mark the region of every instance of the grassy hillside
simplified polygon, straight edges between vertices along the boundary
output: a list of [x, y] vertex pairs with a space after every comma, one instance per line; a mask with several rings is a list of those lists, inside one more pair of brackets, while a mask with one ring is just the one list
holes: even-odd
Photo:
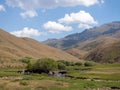
[[88, 52], [84, 50], [82, 50], [75, 48], [72, 48], [65, 50], [66, 52], [80, 59], [84, 59], [83, 58]]
[[81, 58], [85, 57], [85, 56], [98, 48], [100, 48], [102, 46], [108, 46], [113, 44], [119, 41], [119, 39], [109, 36], [101, 36], [101, 37], [91, 40], [86, 41], [82, 43], [77, 44], [74, 48], [70, 48], [66, 50], [69, 54], [73, 55], [79, 58]]
[[116, 62], [120, 62], [120, 41], [109, 45], [102, 45], [102, 46], [97, 48], [94, 50], [89, 53], [91, 54], [87, 54], [89, 55], [85, 58], [88, 60], [92, 60], [98, 62], [107, 62], [105, 63], [111, 62], [109, 63]]
[[56, 49], [52, 47], [48, 46], [37, 41], [29, 38], [19, 38], [12, 35], [2, 30], [0, 30], [0, 57], [7, 58], [19, 58], [24, 57], [28, 56], [26, 57], [41, 58], [52, 58], [57, 60], [61, 59], [66, 60], [70, 60], [74, 61], [75, 59], [75, 61], [79, 59], [65, 52], [58, 49]]

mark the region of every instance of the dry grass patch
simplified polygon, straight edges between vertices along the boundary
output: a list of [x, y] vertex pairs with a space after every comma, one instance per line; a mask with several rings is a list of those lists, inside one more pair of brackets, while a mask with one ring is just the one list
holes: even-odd
[[70, 86], [70, 84], [66, 82], [59, 81], [49, 80], [15, 80], [17, 81], [11, 80], [13, 81], [9, 80], [7, 80], [3, 79], [5, 80], [0, 80], [0, 88], [2, 88], [2, 90], [27, 90], [25, 89], [29, 90], [33, 89], [34, 90], [45, 90], [43, 89], [48, 90], [51, 88], [66, 88]]
[[47, 80], [36, 80], [32, 81], [28, 84], [32, 87], [37, 87], [38, 86], [47, 88], [54, 87], [69, 87], [69, 83], [59, 81]]

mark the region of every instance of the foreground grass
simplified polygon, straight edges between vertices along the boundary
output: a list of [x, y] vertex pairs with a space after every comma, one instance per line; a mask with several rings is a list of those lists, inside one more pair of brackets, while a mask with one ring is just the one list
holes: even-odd
[[105, 87], [106, 88], [115, 87], [119, 87], [120, 85], [120, 83], [119, 82], [111, 81], [113, 82], [101, 81], [95, 81], [81, 80], [66, 78], [58, 78], [50, 77], [39, 75], [27, 75], [29, 76], [25, 76], [22, 78], [17, 79], [17, 76], [15, 80], [8, 78], [10, 79], [5, 80], [4, 78], [4, 80], [0, 80], [0, 89], [5, 90], [17, 90], [15, 89], [20, 90], [87, 90], [101, 88]]
[[0, 90], [94, 90], [92, 89], [97, 90], [97, 89], [104, 90], [110, 90], [112, 86], [113, 87], [117, 87], [120, 88], [120, 64], [109, 64], [107, 65], [98, 65], [90, 67], [78, 66], [72, 66], [67, 68], [69, 77], [70, 76], [72, 76], [72, 78], [57, 78], [50, 76], [49, 76], [45, 74], [39, 74], [23, 75], [17, 72], [17, 71], [21, 69], [17, 68], [1, 68], [0, 71]]

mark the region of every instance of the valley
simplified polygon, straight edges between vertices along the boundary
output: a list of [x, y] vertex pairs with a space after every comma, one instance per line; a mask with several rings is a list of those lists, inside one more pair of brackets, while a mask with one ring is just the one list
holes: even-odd
[[[73, 34], [61, 39], [48, 40], [43, 42], [40, 42], [30, 38], [25, 38], [17, 37], [1, 29], [0, 32], [0, 90], [55, 90], [119, 90], [120, 88], [120, 33], [119, 35], [120, 29], [120, 22], [114, 22], [106, 24], [105, 24], [99, 27], [95, 27], [84, 31], [81, 33]], [[59, 73], [58, 72], [64, 72], [63, 76]], [[57, 72], [58, 74], [55, 75], [53, 74]], [[50, 75], [49, 72], [53, 72]]]

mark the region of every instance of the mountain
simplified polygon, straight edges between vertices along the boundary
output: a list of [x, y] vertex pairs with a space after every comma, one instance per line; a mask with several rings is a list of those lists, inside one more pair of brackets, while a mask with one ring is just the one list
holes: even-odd
[[87, 55], [86, 58], [88, 60], [92, 60], [97, 62], [106, 63], [120, 62], [120, 41], [109, 45], [104, 46], [103, 44], [101, 47], [97, 48]]
[[8, 33], [9, 32], [5, 32], [5, 31], [0, 29], [0, 59], [1, 57], [8, 58], [19, 58], [26, 57], [41, 58], [52, 58], [58, 60], [70, 60], [74, 61], [79, 59], [63, 51], [49, 46], [41, 43], [35, 40], [28, 38], [19, 38]]
[[102, 25], [101, 26], [88, 29], [85, 30], [81, 33], [77, 33], [69, 35], [61, 39], [56, 40], [54, 39], [55, 40], [50, 40], [44, 41], [44, 43], [57, 48], [63, 49], [67, 49], [73, 47], [78, 47], [78, 45], [86, 41], [94, 40], [95, 39], [102, 36], [113, 36], [118, 38], [119, 36], [120, 38], [120, 35], [117, 33], [120, 33], [120, 22], [118, 21], [114, 22], [113, 22]]
[[[51, 46], [61, 49], [65, 50], [68, 53], [78, 58], [88, 60], [92, 60], [98, 62], [114, 62], [118, 62], [120, 61], [115, 59], [118, 58], [119, 58], [120, 52], [119, 54], [120, 49], [119, 45], [120, 39], [120, 22], [118, 21], [114, 22], [112, 22], [110, 23], [104, 24], [98, 27], [94, 27], [89, 29], [84, 30], [82, 33], [77, 33], [69, 35], [61, 39], [55, 40], [45, 41], [45, 43]], [[116, 43], [118, 46], [119, 47], [115, 47]], [[101, 55], [102, 52], [102, 57]]]

